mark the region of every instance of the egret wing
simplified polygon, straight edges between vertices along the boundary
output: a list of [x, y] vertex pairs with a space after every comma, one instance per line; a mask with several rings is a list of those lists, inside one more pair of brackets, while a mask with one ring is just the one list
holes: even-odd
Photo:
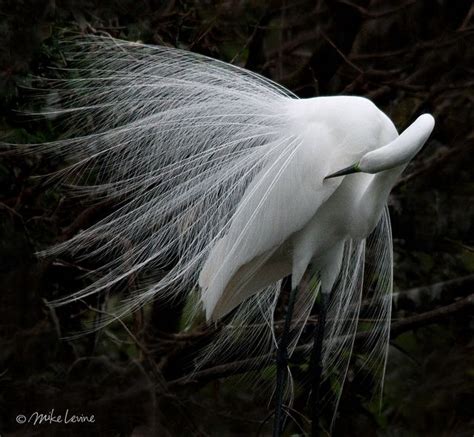
[[96, 267], [90, 275], [90, 285], [74, 294], [55, 301], [56, 306], [105, 290], [117, 290], [132, 277], [134, 285], [131, 295], [120, 307], [107, 309], [118, 316], [136, 308], [153, 298], [182, 298], [192, 290], [211, 248], [228, 232], [237, 207], [248, 187], [276, 155], [287, 146], [296, 145], [298, 133], [289, 131], [288, 109], [297, 99], [290, 91], [255, 73], [191, 52], [164, 47], [155, 47], [103, 37], [82, 37], [65, 43], [59, 48], [67, 63], [68, 78], [49, 81], [46, 85], [48, 106], [42, 114], [63, 121], [68, 129], [66, 136], [56, 141], [25, 147], [26, 151], [56, 154], [67, 159], [67, 165], [53, 176], [73, 187], [75, 194], [108, 200], [102, 220], [44, 253], [51, 254], [70, 253]]

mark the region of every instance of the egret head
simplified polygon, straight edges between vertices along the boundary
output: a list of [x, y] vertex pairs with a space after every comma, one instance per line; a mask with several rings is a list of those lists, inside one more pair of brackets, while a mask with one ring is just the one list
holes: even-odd
[[365, 154], [357, 163], [331, 174], [325, 177], [325, 179], [337, 177], [357, 172], [361, 172], [374, 174], [386, 170], [402, 166], [406, 166], [422, 147], [428, 138], [432, 131], [434, 126], [434, 118], [429, 114], [423, 114], [416, 119], [413, 123], [394, 140], [388, 144]]

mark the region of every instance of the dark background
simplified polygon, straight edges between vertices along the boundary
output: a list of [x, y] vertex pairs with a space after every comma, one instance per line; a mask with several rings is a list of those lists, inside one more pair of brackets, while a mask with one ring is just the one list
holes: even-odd
[[[392, 339], [383, 401], [380, 408], [370, 395], [371, 379], [358, 380], [352, 367], [342, 398], [334, 436], [472, 436], [474, 431], [474, 357], [472, 316], [474, 273], [473, 194], [474, 8], [470, 1], [427, 0], [251, 1], [34, 1], [4, 0], [0, 5], [0, 140], [35, 143], [57, 138], [61, 130], [50, 120], [33, 121], [21, 113], [39, 107], [29, 88], [41, 85], [41, 77], [56, 77], [55, 67], [66, 67], [57, 42], [72, 33], [105, 32], [128, 40], [177, 46], [240, 65], [278, 81], [302, 97], [342, 94], [361, 95], [372, 99], [402, 130], [422, 112], [431, 112], [437, 120], [432, 137], [404, 174], [390, 197], [395, 256], [395, 290]], [[44, 301], [67, 294], [86, 284], [80, 274], [94, 267], [69, 259], [37, 260], [33, 253], [75, 234], [115, 208], [111, 204], [72, 201], [61, 187], [49, 185], [32, 176], [59, 169], [62, 163], [50, 156], [23, 155], [4, 147], [0, 152], [0, 435], [97, 436], [269, 435], [271, 422], [263, 423], [269, 413], [268, 396], [234, 375], [236, 367], [215, 368], [190, 383], [179, 379], [189, 372], [188, 359], [213, 334], [203, 327], [178, 335], [181, 307], [160, 302], [96, 334], [69, 341], [59, 339], [95, 315], [94, 310], [78, 303], [53, 313]], [[95, 425], [16, 425], [15, 416], [47, 411], [53, 407], [58, 415], [68, 408], [75, 414], [95, 414]], [[287, 433], [300, 434], [308, 427], [305, 418], [305, 393], [298, 391]], [[298, 364], [293, 370], [298, 380]]]

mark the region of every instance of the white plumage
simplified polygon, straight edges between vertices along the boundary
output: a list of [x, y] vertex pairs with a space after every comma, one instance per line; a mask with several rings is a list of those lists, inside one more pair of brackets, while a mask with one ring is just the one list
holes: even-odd
[[[371, 223], [357, 217], [357, 200], [373, 177], [362, 174], [324, 181], [324, 177], [337, 168], [345, 167], [361, 158], [365, 153], [387, 144], [397, 136], [393, 123], [369, 101], [363, 98], [342, 96], [288, 101], [286, 109], [286, 126], [282, 126], [282, 132], [294, 132], [294, 137], [276, 151], [276, 156], [254, 179], [245, 192], [232, 218], [229, 230], [213, 247], [201, 273], [200, 285], [203, 289], [203, 301], [208, 318], [218, 319], [258, 290], [293, 272], [293, 286], [298, 285], [309, 263], [313, 258], [331, 268], [334, 261], [337, 266], [329, 274], [333, 282], [339, 270], [344, 241], [349, 238], [365, 238], [376, 225], [383, 207], [383, 203]], [[332, 197], [339, 188], [338, 196]]]
[[[217, 320], [233, 311], [220, 335], [203, 356], [204, 361], [231, 351], [236, 344], [246, 343], [250, 355], [271, 351], [275, 346], [273, 315], [282, 278], [292, 273], [292, 288], [298, 286], [307, 270], [312, 278], [298, 293], [293, 322], [291, 350], [294, 348], [320, 288], [331, 295], [324, 346], [325, 375], [336, 374], [342, 386], [352, 350], [362, 295], [366, 251], [372, 252], [370, 293], [374, 303], [372, 331], [366, 343], [368, 364], [383, 371], [388, 343], [392, 282], [392, 254], [390, 224], [385, 205], [389, 192], [399, 174], [427, 139], [433, 127], [433, 118], [425, 114], [399, 137], [391, 120], [366, 98], [346, 96], [299, 99], [290, 92], [263, 77], [228, 64], [184, 51], [97, 37], [76, 40], [65, 50], [73, 78], [52, 83], [61, 106], [47, 111], [49, 115], [65, 115], [70, 134], [64, 139], [36, 146], [43, 151], [64, 154], [72, 163], [57, 175], [76, 182], [79, 193], [116, 199], [118, 207], [112, 214], [46, 253], [70, 252], [82, 258], [103, 259], [89, 287], [54, 303], [59, 306], [120, 284], [125, 278], [135, 275], [140, 285], [115, 313], [119, 316], [153, 299], [184, 297], [197, 289], [208, 320]], [[331, 173], [350, 166], [340, 177], [324, 179]]]

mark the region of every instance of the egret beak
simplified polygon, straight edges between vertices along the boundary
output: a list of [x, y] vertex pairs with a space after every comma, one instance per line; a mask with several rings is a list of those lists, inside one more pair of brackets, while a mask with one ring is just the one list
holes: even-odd
[[325, 177], [324, 180], [331, 178], [342, 176], [349, 174], [356, 173], [361, 171], [358, 164], [354, 164], [341, 170], [331, 174]]

